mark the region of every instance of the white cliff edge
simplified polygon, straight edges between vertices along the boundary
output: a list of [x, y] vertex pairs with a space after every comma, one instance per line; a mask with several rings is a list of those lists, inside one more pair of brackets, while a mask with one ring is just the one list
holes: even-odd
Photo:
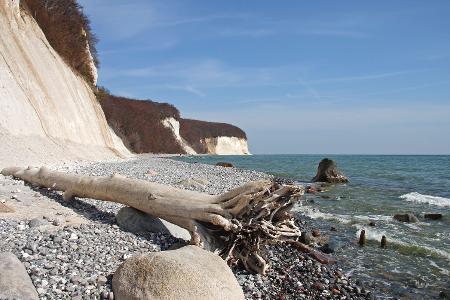
[[172, 117], [170, 117], [163, 120], [162, 119], [162, 124], [173, 132], [174, 137], [175, 137], [179, 144], [187, 154], [193, 155], [197, 154], [195, 150], [181, 137], [180, 132], [180, 126], [179, 121]]
[[222, 136], [214, 138], [205, 138], [204, 143], [206, 144], [208, 153], [212, 154], [221, 155], [250, 155], [248, 148], [247, 140], [242, 138], [234, 137]]
[[81, 77], [75, 74], [50, 45], [35, 20], [20, 8], [18, 0], [2, 0], [0, 6], [0, 144], [9, 143], [6, 147], [0, 147], [0, 164], [18, 161], [22, 164], [31, 163], [37, 161], [42, 163], [49, 160], [98, 159], [106, 159], [119, 156], [129, 156], [130, 154], [121, 141], [109, 128], [105, 116], [90, 87]]

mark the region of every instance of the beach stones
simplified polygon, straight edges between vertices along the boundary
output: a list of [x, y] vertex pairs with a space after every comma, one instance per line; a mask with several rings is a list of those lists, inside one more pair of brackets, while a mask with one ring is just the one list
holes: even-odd
[[418, 218], [414, 215], [410, 213], [406, 213], [408, 214], [395, 214], [393, 218], [398, 221], [403, 222], [410, 223], [414, 223], [419, 222]]
[[340, 183], [346, 183], [349, 181], [347, 177], [342, 174], [337, 168], [337, 165], [335, 161], [327, 158], [324, 158], [319, 164], [316, 175], [312, 180], [313, 182], [317, 182]]
[[39, 299], [38, 294], [24, 266], [18, 258], [13, 254], [9, 252], [0, 253], [0, 299], [25, 299], [30, 300]]
[[158, 232], [163, 233], [170, 234], [175, 237], [187, 240], [190, 240], [190, 235], [187, 230], [166, 221], [150, 215], [131, 207], [124, 207], [119, 210], [116, 216], [116, 220], [118, 224], [121, 229], [126, 231], [135, 233], [150, 232]]
[[130, 300], [149, 299], [244, 299], [244, 295], [230, 268], [219, 256], [195, 246], [188, 246], [175, 250], [143, 254], [134, 256], [126, 260], [116, 271], [113, 277], [112, 283], [115, 299], [126, 299]]

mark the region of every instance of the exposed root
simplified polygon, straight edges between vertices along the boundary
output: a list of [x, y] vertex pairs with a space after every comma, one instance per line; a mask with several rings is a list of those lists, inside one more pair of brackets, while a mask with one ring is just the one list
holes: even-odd
[[69, 201], [74, 197], [81, 197], [121, 203], [158, 217], [165, 219], [186, 229], [191, 233], [191, 243], [219, 253], [230, 264], [242, 263], [248, 271], [265, 274], [269, 266], [261, 250], [264, 245], [295, 240], [302, 234], [294, 222], [290, 210], [303, 193], [303, 187], [288, 185], [282, 185], [269, 181], [258, 181], [249, 183], [218, 196], [213, 196], [196, 192], [183, 190], [147, 181], [132, 179], [116, 174], [104, 177], [83, 176], [52, 171], [44, 167], [40, 168], [34, 168], [30, 167], [26, 169], [14, 167], [1, 170], [3, 175], [10, 175], [36, 185], [57, 190], [64, 191], [64, 200]]

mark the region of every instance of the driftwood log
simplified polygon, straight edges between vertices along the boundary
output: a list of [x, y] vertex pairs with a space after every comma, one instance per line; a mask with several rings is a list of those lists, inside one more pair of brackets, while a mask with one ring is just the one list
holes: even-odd
[[132, 179], [116, 174], [104, 177], [78, 175], [52, 171], [45, 167], [37, 168], [31, 167], [25, 168], [14, 167], [3, 169], [1, 173], [6, 176], [13, 176], [40, 187], [45, 187], [64, 192], [63, 196], [64, 200], [69, 201], [75, 197], [89, 198], [120, 203], [176, 224], [188, 230], [191, 235], [191, 243], [215, 252], [219, 254], [230, 264], [242, 263], [245, 268], [250, 271], [265, 274], [268, 264], [261, 250], [262, 246], [271, 243], [296, 241], [301, 234], [300, 230], [295, 224], [290, 210], [294, 204], [304, 192], [302, 187], [291, 185], [280, 185], [271, 181], [257, 181], [249, 183], [220, 195], [212, 195], [191, 191], [183, 190], [160, 184], [142, 180]]

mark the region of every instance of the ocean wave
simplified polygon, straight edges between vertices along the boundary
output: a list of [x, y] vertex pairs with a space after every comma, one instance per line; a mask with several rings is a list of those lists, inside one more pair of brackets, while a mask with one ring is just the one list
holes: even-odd
[[384, 221], [388, 222], [392, 221], [392, 216], [378, 215], [352, 215], [334, 214], [322, 212], [319, 209], [307, 206], [298, 206], [293, 210], [313, 219], [333, 220], [343, 224], [349, 224], [364, 221], [362, 222], [377, 221]]
[[411, 202], [421, 203], [425, 203], [442, 207], [450, 207], [450, 199], [447, 198], [428, 195], [424, 195], [417, 192], [413, 192], [399, 196], [399, 198]]
[[381, 230], [370, 228], [365, 227], [355, 223], [354, 227], [358, 229], [355, 235], [358, 239], [363, 228], [365, 230], [365, 234], [366, 240], [378, 241], [380, 243], [382, 236], [386, 236], [388, 245], [393, 245], [400, 252], [407, 255], [414, 255], [429, 256], [427, 255], [435, 256], [443, 258], [450, 260], [450, 253], [444, 250], [431, 247], [430, 246], [420, 245], [410, 240], [404, 241], [398, 238], [393, 235]]

